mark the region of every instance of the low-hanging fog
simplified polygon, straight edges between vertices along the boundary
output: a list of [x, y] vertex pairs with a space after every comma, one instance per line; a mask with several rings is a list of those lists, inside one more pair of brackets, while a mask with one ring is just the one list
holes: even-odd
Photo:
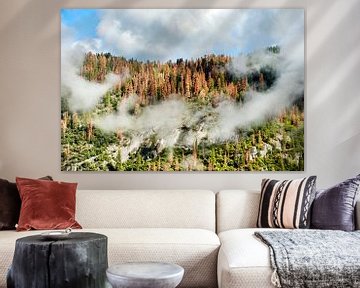
[[116, 84], [120, 83], [129, 76], [126, 70], [123, 74], [119, 75], [112, 73], [107, 74], [105, 81], [101, 83], [92, 82], [88, 81], [79, 75], [79, 72], [85, 58], [86, 53], [92, 50], [96, 43], [88, 43], [73, 41], [72, 32], [66, 27], [62, 27], [61, 65], [61, 97], [66, 97], [68, 100], [70, 110], [83, 112], [93, 109], [99, 102], [105, 93]]

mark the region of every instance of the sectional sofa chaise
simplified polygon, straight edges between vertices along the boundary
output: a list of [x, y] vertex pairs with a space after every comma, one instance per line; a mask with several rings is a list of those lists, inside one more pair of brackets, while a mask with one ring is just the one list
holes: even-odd
[[[222, 288], [251, 287], [273, 287], [270, 280], [272, 271], [270, 267], [269, 248], [253, 236], [254, 231], [260, 229], [255, 228], [260, 195], [257, 191], [227, 190], [216, 193], [206, 190], [77, 190], [77, 197], [76, 218], [86, 231], [101, 233], [108, 237], [108, 255], [109, 265], [122, 262], [143, 261], [162, 261], [175, 263], [181, 265], [186, 270], [180, 287], [218, 287]], [[25, 232], [5, 231], [0, 231], [0, 288], [6, 287], [6, 279], [7, 269], [11, 265], [16, 239], [25, 236], [37, 234], [45, 231], [29, 231]], [[358, 213], [357, 223], [360, 223], [360, 205], [357, 205]]]

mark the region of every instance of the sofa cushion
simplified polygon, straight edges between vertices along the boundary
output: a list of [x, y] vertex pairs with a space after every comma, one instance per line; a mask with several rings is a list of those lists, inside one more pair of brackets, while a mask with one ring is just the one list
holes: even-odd
[[184, 277], [179, 287], [216, 287], [216, 268], [218, 251], [220, 244], [219, 240], [216, 234], [208, 230], [196, 229], [183, 229], [163, 228], [157, 229], [147, 228], [139, 229], [121, 229], [121, 233], [117, 232], [116, 229], [108, 230], [104, 233], [109, 237], [109, 265], [116, 263], [126, 262], [147, 261], [152, 261], [169, 262], [177, 264], [183, 267], [185, 271]]
[[[15, 230], [15, 226], [18, 222], [20, 212], [21, 202], [20, 196], [17, 188], [16, 184], [8, 181], [4, 179], [0, 179], [0, 230]], [[39, 179], [52, 180], [52, 176], [46, 176]]]
[[22, 203], [20, 213], [17, 229], [18, 231], [35, 229], [35, 230], [46, 229], [55, 229], [78, 228], [82, 228], [75, 220], [75, 197], [77, 184], [45, 180], [39, 180], [17, 177], [16, 182]]
[[259, 207], [259, 211], [257, 223], [257, 227], [272, 228], [306, 228], [310, 227], [310, 207], [315, 195], [316, 176], [311, 176], [305, 178], [281, 181], [269, 179], [263, 179], [261, 186], [261, 195]]
[[207, 190], [77, 190], [77, 197], [76, 218], [84, 228], [192, 228], [207, 229], [215, 232], [215, 196], [214, 192]]
[[4, 179], [0, 179], [0, 230], [10, 230], [15, 229], [15, 226], [18, 221], [20, 210], [21, 202], [19, 194], [15, 183], [12, 183]]
[[[108, 237], [108, 255], [109, 265], [126, 262], [145, 261], [157, 261], [172, 262], [184, 267], [185, 271], [184, 278], [179, 287], [216, 287], [216, 268], [218, 251], [220, 244], [219, 239], [215, 233], [211, 231], [202, 229], [146, 228], [139, 229], [83, 229], [78, 231], [101, 233]], [[17, 238], [38, 234], [45, 231], [36, 231], [35, 230], [22, 232], [6, 231], [0, 231], [0, 265], [0, 287], [6, 287], [5, 280], [6, 272], [11, 263], [15, 246], [15, 242]]]
[[327, 189], [317, 191], [312, 207], [312, 212], [311, 225], [313, 229], [319, 229], [353, 231], [355, 228], [355, 207], [357, 194], [359, 193], [360, 179], [360, 174], [357, 177], [348, 179]]
[[219, 233], [228, 230], [243, 228], [252, 228], [256, 227], [257, 216], [258, 212], [260, 195], [259, 191], [239, 190], [222, 190], [216, 194], [217, 218], [217, 233]]
[[251, 229], [238, 229], [225, 231], [220, 233], [219, 236], [221, 243], [218, 259], [218, 280], [219, 288], [232, 288], [249, 287], [247, 288], [258, 287], [267, 288], [274, 287], [271, 283], [272, 270], [270, 264], [270, 257], [269, 248], [260, 240], [254, 236], [254, 232], [257, 231], [266, 230], [263, 228], [255, 228]]

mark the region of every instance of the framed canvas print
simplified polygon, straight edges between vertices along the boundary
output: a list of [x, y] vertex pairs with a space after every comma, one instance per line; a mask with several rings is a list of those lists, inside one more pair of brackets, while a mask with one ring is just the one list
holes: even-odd
[[66, 171], [304, 171], [304, 9], [61, 9], [61, 170]]

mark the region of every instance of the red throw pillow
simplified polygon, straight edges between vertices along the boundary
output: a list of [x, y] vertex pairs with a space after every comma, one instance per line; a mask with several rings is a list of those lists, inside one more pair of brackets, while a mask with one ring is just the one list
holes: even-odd
[[17, 231], [31, 230], [52, 229], [82, 228], [79, 223], [75, 220], [75, 209], [76, 205], [75, 198], [77, 183], [69, 183], [44, 180], [39, 180], [17, 177], [16, 182], [22, 202], [21, 207]]
[[[4, 179], [0, 179], [0, 230], [16, 230], [16, 224], [18, 223], [21, 205], [21, 201], [18, 190], [16, 184], [8, 181]], [[38, 179], [53, 180], [51, 176], [46, 176]]]

